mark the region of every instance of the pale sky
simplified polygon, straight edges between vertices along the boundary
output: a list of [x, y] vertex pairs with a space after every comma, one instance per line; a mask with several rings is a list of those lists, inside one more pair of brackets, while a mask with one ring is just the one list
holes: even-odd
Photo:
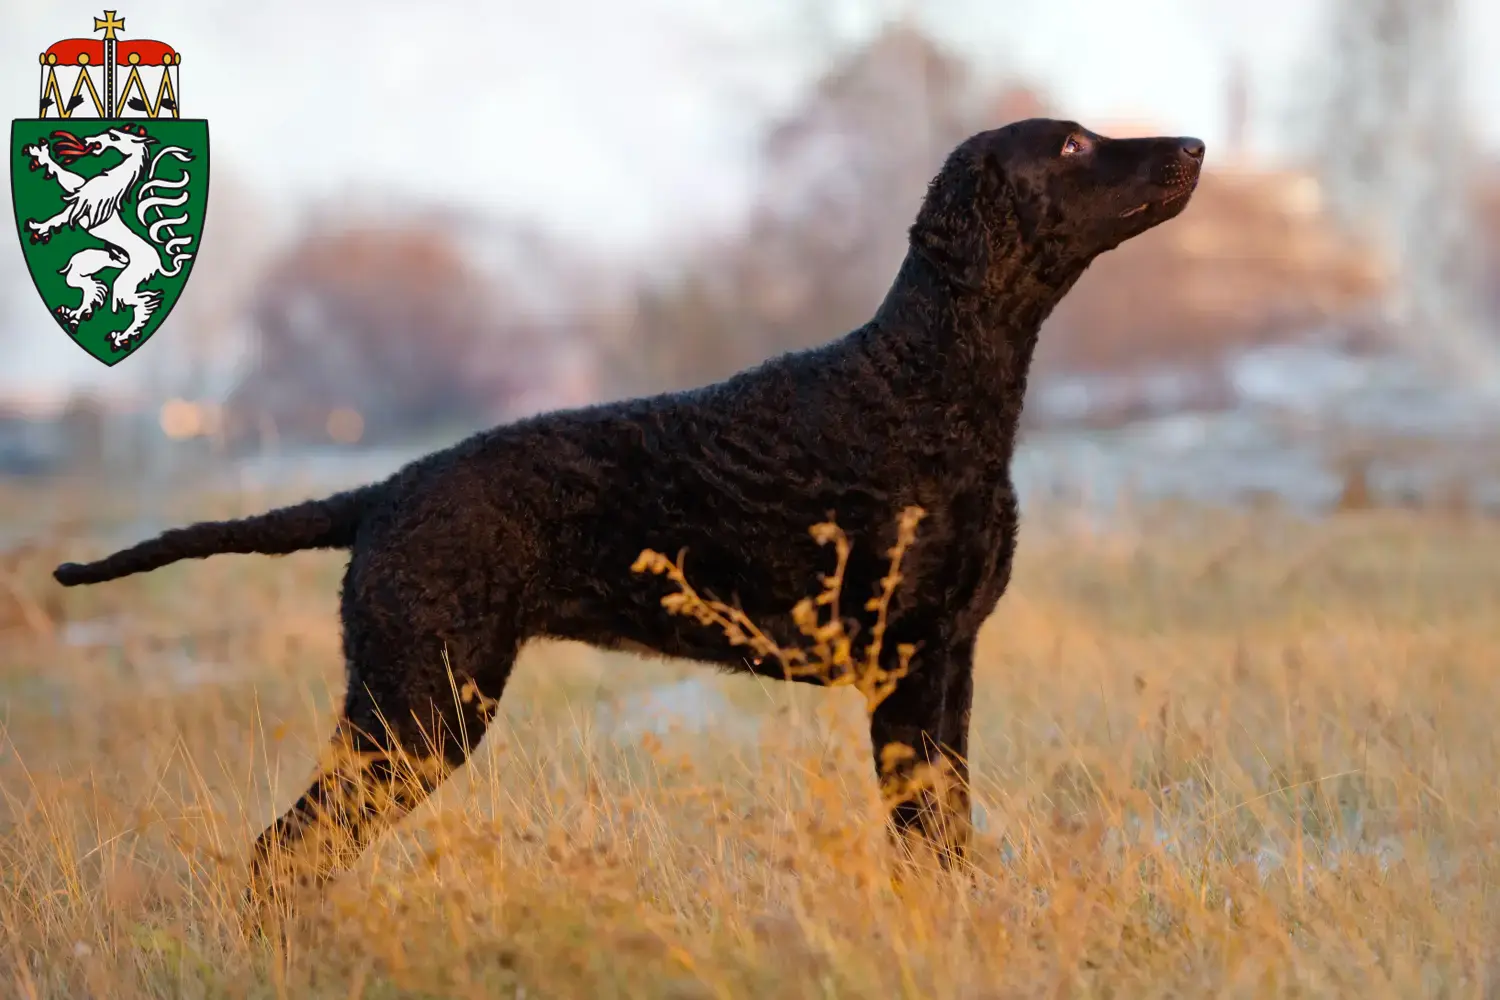
[[[114, 0], [127, 23], [125, 37], [162, 39], [182, 51], [181, 98], [185, 116], [210, 119], [215, 176], [231, 174], [261, 197], [273, 215], [306, 198], [359, 187], [522, 214], [609, 252], [637, 255], [662, 238], [731, 218], [749, 188], [749, 154], [764, 113], [785, 107], [818, 68], [809, 30], [814, 11], [852, 37], [900, 7], [896, 0], [454, 0], [443, 2], [269, 0]], [[1152, 119], [1166, 132], [1197, 134], [1213, 145], [1223, 134], [1223, 77], [1230, 52], [1243, 54], [1256, 87], [1256, 147], [1268, 155], [1306, 69], [1319, 59], [1314, 31], [1321, 3], [1303, 0], [928, 0], [910, 5], [934, 32], [990, 72], [1017, 72], [1047, 88], [1062, 113], [1090, 124], [1124, 117]], [[17, 241], [0, 247], [0, 321], [16, 328], [24, 350], [0, 379], [114, 379], [137, 362], [108, 371], [63, 339], [29, 284]], [[0, 94], [17, 117], [34, 113], [38, 51], [64, 37], [92, 37], [93, 8], [33, 0], [0, 0]], [[1500, 146], [1500, 2], [1463, 0], [1471, 49], [1469, 95], [1481, 134], [1491, 149]], [[160, 337], [185, 336], [169, 319]], [[214, 240], [212, 211], [205, 236]]]

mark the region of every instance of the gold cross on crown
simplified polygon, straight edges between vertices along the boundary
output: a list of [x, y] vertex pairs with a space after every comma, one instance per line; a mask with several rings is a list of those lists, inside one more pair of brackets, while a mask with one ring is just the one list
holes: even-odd
[[103, 18], [94, 18], [96, 32], [101, 30], [105, 31], [105, 40], [116, 40], [116, 30], [123, 30], [125, 26], [124, 18], [116, 18], [116, 10], [105, 10]]

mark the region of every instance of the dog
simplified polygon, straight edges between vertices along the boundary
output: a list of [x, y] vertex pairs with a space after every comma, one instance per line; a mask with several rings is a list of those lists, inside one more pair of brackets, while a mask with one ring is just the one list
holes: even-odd
[[[897, 680], [869, 712], [877, 778], [895, 788], [921, 771], [947, 777], [890, 804], [890, 829], [899, 840], [935, 847], [946, 866], [963, 861], [970, 836], [967, 750], [976, 636], [1009, 585], [1018, 531], [1018, 504], [1009, 472], [1030, 364], [1043, 322], [1098, 256], [1180, 214], [1197, 187], [1206, 147], [1193, 137], [1109, 139], [1068, 120], [1030, 119], [973, 135], [950, 153], [924, 195], [893, 283], [868, 323], [820, 347], [779, 356], [714, 385], [544, 414], [485, 431], [405, 466], [383, 482], [246, 518], [178, 528], [94, 563], [59, 565], [54, 577], [65, 586], [93, 584], [221, 553], [286, 554], [309, 549], [349, 549], [340, 607], [349, 687], [335, 738], [358, 766], [325, 766], [302, 797], [259, 837], [252, 867], [255, 892], [279, 892], [272, 858], [300, 856], [304, 881], [320, 882], [346, 869], [380, 831], [421, 802], [481, 738], [521, 647], [532, 639], [562, 639], [706, 662], [724, 669], [782, 677], [784, 664], [672, 610], [671, 576], [640, 573], [644, 551], [682, 553], [678, 566], [701, 595], [764, 627], [764, 648], [795, 645], [799, 632], [788, 613], [829, 565], [814, 524], [833, 518], [846, 537], [842, 590], [860, 597], [885, 593], [877, 670]], [[901, 587], [890, 593], [886, 557], [902, 546]], [[311, 832], [328, 820], [344, 831], [338, 847]], [[920, 510], [921, 529], [912, 536], [898, 515]], [[828, 685], [840, 679], [807, 674], [793, 679]]]

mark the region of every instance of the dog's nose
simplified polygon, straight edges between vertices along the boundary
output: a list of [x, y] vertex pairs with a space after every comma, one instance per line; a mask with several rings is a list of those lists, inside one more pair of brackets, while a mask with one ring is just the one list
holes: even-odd
[[1183, 137], [1178, 140], [1180, 152], [1185, 158], [1194, 162], [1201, 162], [1205, 154], [1205, 145], [1202, 140], [1192, 137]]

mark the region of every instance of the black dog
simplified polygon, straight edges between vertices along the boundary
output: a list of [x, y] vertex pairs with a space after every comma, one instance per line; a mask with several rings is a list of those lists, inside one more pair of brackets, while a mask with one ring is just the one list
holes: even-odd
[[[687, 554], [686, 573], [696, 589], [740, 608], [784, 646], [797, 642], [787, 613], [831, 567], [808, 528], [833, 516], [852, 544], [843, 589], [859, 601], [877, 593], [903, 509], [920, 506], [926, 516], [901, 568], [905, 582], [889, 604], [882, 666], [895, 672], [898, 647], [915, 648], [906, 676], [870, 713], [873, 751], [893, 781], [923, 764], [956, 775], [954, 794], [917, 796], [892, 807], [893, 829], [922, 835], [951, 861], [968, 841], [967, 750], [975, 638], [1009, 583], [1019, 514], [1009, 471], [1029, 366], [1042, 322], [1097, 256], [1181, 213], [1197, 184], [1205, 145], [1186, 138], [1108, 139], [1070, 122], [1028, 120], [973, 136], [955, 149], [932, 183], [909, 234], [909, 251], [884, 301], [866, 325], [820, 348], [782, 356], [707, 388], [539, 416], [487, 431], [411, 464], [384, 482], [249, 518], [180, 528], [91, 564], [63, 564], [54, 573], [63, 585], [91, 584], [219, 553], [283, 554], [311, 548], [351, 548], [340, 604], [349, 684], [338, 738], [366, 759], [357, 797], [343, 772], [328, 769], [257, 844], [256, 871], [263, 875], [274, 844], [310, 846], [315, 819], [330, 816], [348, 832], [344, 847], [312, 850], [317, 879], [347, 867], [382, 826], [416, 805], [477, 743], [524, 642], [554, 637], [714, 663], [726, 669], [783, 675], [781, 665], [748, 657], [720, 632], [662, 608], [665, 581], [631, 571], [644, 549]], [[398, 776], [397, 757], [432, 764], [413, 780]]]

